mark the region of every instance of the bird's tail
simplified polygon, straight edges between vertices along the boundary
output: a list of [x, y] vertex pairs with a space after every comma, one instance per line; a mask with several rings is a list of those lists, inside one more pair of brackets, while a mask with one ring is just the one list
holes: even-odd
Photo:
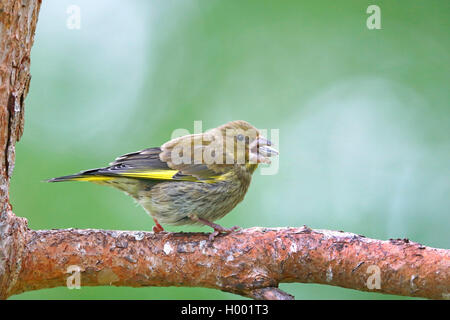
[[81, 172], [76, 174], [58, 177], [46, 180], [46, 182], [53, 182], [74, 181], [88, 181], [92, 182], [101, 181], [105, 181], [113, 179], [113, 177], [109, 176], [99, 175], [98, 173], [98, 169], [94, 169], [92, 170], [83, 171]]

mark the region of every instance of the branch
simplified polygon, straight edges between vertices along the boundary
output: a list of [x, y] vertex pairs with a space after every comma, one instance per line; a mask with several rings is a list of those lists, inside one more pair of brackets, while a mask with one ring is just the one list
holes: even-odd
[[[213, 242], [208, 241], [208, 233], [158, 233], [125, 231], [83, 230], [74, 229], [58, 230], [27, 231], [23, 253], [18, 262], [20, 271], [6, 296], [20, 293], [25, 291], [66, 285], [68, 266], [75, 265], [81, 269], [81, 286], [94, 286], [107, 285], [136, 287], [149, 286], [181, 286], [214, 288], [257, 299], [292, 299], [293, 297], [276, 288], [280, 282], [320, 283], [365, 291], [376, 291], [382, 293], [438, 299], [449, 298], [450, 278], [450, 250], [430, 248], [407, 240], [393, 240], [385, 241], [370, 239], [350, 233], [302, 228], [251, 228], [227, 235], [218, 236]], [[370, 266], [379, 267], [380, 288], [371, 290], [367, 284], [373, 272]]]

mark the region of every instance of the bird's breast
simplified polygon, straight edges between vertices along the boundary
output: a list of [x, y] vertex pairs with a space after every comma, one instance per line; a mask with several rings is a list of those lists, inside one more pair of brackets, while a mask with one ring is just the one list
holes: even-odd
[[213, 221], [222, 217], [232, 210], [238, 203], [242, 201], [249, 187], [250, 180], [244, 179], [240, 179], [236, 176], [231, 176], [227, 179], [213, 183], [183, 181], [177, 182], [166, 182], [157, 184], [144, 194], [138, 200], [145, 209], [162, 223], [172, 224], [177, 225], [193, 223], [188, 217], [188, 215], [194, 213], [201, 218]]

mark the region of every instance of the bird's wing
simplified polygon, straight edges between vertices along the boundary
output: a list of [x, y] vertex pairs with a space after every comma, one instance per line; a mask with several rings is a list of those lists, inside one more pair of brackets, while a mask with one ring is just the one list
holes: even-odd
[[[169, 168], [179, 170], [182, 175], [188, 175], [193, 176], [199, 179], [209, 179], [213, 177], [216, 179], [220, 176], [231, 170], [230, 164], [226, 164], [224, 152], [220, 141], [215, 140], [214, 135], [206, 133], [189, 135], [174, 139], [166, 143], [161, 146], [161, 152], [159, 156], [162, 161], [167, 164]], [[216, 154], [221, 157], [221, 161], [212, 161]], [[205, 155], [212, 156], [206, 160]]]
[[162, 162], [159, 157], [161, 150], [160, 148], [149, 148], [139, 151], [125, 154], [116, 158], [114, 161], [110, 163], [110, 167], [117, 167], [126, 166], [132, 168], [147, 168], [168, 170], [169, 168], [166, 163]]
[[192, 172], [201, 174], [202, 178], [198, 178], [192, 174], [184, 173], [177, 169], [170, 168], [167, 163], [160, 159], [161, 148], [149, 148], [140, 151], [126, 154], [115, 159], [108, 167], [83, 171], [79, 175], [69, 176], [76, 180], [96, 181], [103, 177], [106, 181], [112, 177], [122, 177], [153, 180], [192, 181], [197, 181], [201, 180], [207, 182], [215, 182], [221, 180], [221, 176], [201, 165], [195, 165], [191, 168]]

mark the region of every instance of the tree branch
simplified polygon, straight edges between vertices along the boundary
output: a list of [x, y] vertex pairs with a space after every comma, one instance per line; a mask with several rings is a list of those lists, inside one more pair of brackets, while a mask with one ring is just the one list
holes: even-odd
[[[349, 233], [321, 230], [302, 228], [251, 228], [227, 235], [218, 236], [213, 242], [208, 241], [208, 233], [159, 233], [123, 231], [85, 230], [70, 229], [66, 230], [46, 230], [38, 231], [28, 230], [25, 238], [26, 242], [19, 261], [20, 269], [6, 296], [32, 290], [66, 285], [68, 266], [75, 265], [81, 269], [81, 286], [92, 286], [107, 285], [136, 287], [149, 286], [181, 286], [214, 288], [257, 299], [292, 299], [293, 297], [276, 288], [279, 283], [288, 282], [319, 283], [366, 291], [439, 299], [448, 298], [450, 285], [450, 250], [430, 248], [407, 240], [380, 241]], [[371, 290], [367, 285], [369, 277], [373, 274], [369, 266], [379, 268], [380, 288]]]

